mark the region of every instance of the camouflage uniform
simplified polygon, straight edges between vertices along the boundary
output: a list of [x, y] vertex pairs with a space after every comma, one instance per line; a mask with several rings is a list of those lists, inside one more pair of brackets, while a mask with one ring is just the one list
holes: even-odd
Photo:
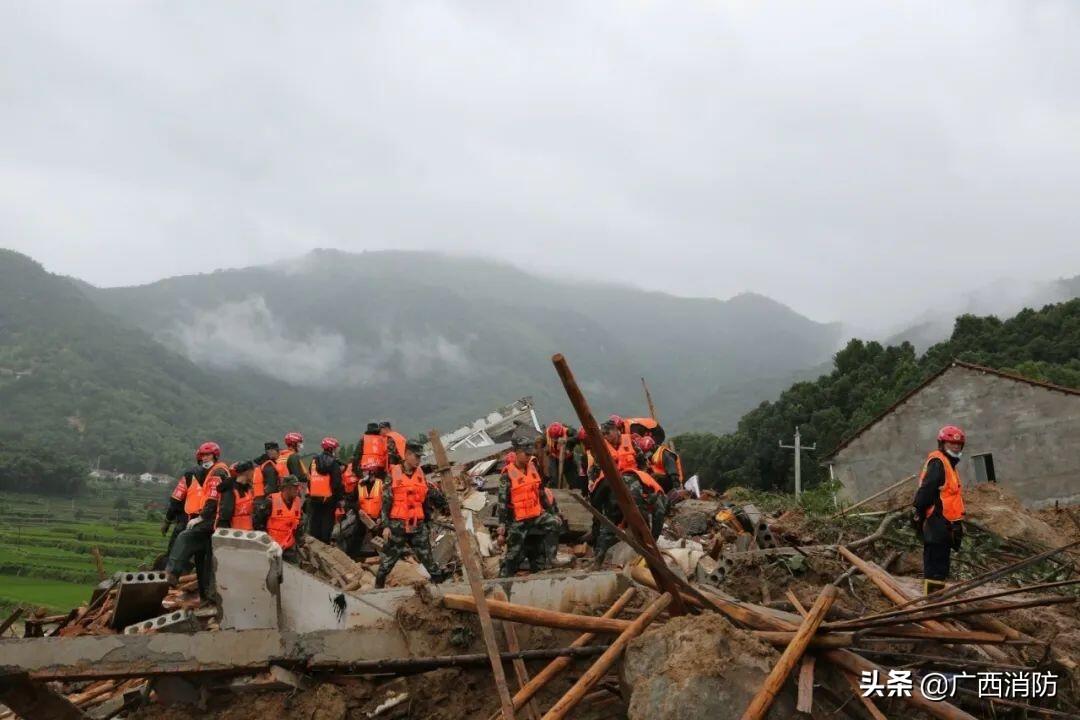
[[[505, 471], [500, 478], [498, 493], [497, 514], [498, 520], [506, 529], [506, 549], [500, 569], [500, 575], [504, 577], [512, 576], [516, 573], [523, 561], [528, 560], [531, 572], [541, 570], [545, 564], [553, 564], [557, 550], [558, 536], [562, 529], [562, 523], [553, 506], [549, 503], [542, 486], [539, 495], [543, 512], [535, 518], [519, 521], [515, 520], [511, 506], [510, 480]], [[527, 542], [529, 535], [541, 535], [544, 550], [543, 561], [538, 561], [533, 557], [528, 557]]]
[[404, 521], [389, 518], [393, 502], [393, 484], [388, 480], [383, 482], [381, 522], [383, 526], [389, 528], [391, 534], [383, 549], [376, 579], [377, 583], [380, 587], [398, 561], [411, 549], [417, 560], [426, 568], [432, 579], [437, 581], [442, 579], [443, 573], [433, 558], [431, 550], [429, 524], [435, 507], [449, 512], [449, 507], [443, 494], [433, 485], [429, 484], [424, 506], [425, 520], [417, 524], [414, 532], [406, 533]]

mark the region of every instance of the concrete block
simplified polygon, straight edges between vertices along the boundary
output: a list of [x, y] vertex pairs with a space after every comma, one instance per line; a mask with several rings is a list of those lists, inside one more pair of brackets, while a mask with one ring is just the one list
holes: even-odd
[[113, 628], [120, 629], [132, 624], [160, 615], [162, 610], [162, 602], [168, 590], [165, 572], [150, 572], [129, 572], [123, 573], [117, 586], [116, 604], [111, 623]]
[[191, 610], [185, 609], [162, 615], [142, 622], [127, 626], [124, 630], [124, 634], [138, 634], [152, 632], [179, 632], [186, 633], [195, 632], [200, 629], [200, 625], [195, 615]]
[[241, 630], [279, 627], [278, 597], [282, 576], [281, 548], [264, 532], [230, 529], [218, 529], [213, 537], [215, 571], [214, 575], [215, 591], [219, 598], [222, 613], [221, 628]]

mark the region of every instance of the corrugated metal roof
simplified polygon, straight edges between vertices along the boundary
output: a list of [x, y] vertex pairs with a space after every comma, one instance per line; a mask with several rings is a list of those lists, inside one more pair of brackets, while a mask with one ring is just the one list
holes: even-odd
[[954, 359], [896, 401], [866, 424], [842, 440], [823, 460], [830, 460], [839, 452], [864, 433], [894, 411], [909, 399], [938, 378], [948, 370], [954, 367], [960, 367], [970, 370], [980, 372], [1066, 394], [1080, 396], [1080, 390], [1041, 381], [979, 365]]

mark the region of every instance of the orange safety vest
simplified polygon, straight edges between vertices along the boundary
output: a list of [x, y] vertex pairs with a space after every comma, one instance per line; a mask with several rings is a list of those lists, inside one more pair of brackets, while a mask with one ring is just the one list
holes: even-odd
[[[613, 447], [606, 439], [604, 441], [610, 454], [615, 461], [617, 469], [621, 472], [625, 472], [637, 468], [636, 455], [630, 435], [624, 433], [620, 435], [620, 439], [618, 448]], [[590, 470], [595, 463], [595, 460], [591, 452], [586, 451], [587, 467]]]
[[395, 446], [396, 452], [399, 458], [403, 458], [406, 448], [406, 439], [404, 435], [393, 430], [389, 430], [386, 436], [391, 439]]
[[394, 465], [391, 469], [393, 501], [389, 518], [404, 521], [406, 532], [413, 532], [418, 524], [425, 520], [423, 504], [426, 498], [428, 487], [422, 468], [417, 467], [411, 476], [407, 476], [400, 465]]
[[[945, 481], [939, 492], [943, 517], [950, 522], [956, 522], [964, 518], [965, 509], [962, 494], [962, 488], [959, 476], [955, 468], [943, 452], [935, 450], [928, 455], [918, 482], [921, 487], [926, 475], [929, 463], [932, 459], [937, 459], [942, 463], [945, 473]], [[926, 510], [926, 517], [932, 515], [936, 509], [936, 503]]]
[[242, 494], [234, 489], [235, 499], [234, 513], [231, 522], [231, 527], [235, 529], [244, 530], [253, 530], [253, 512], [255, 496], [253, 491], [240, 495]]
[[270, 494], [271, 510], [267, 523], [267, 532], [276, 543], [284, 550], [291, 548], [295, 543], [295, 530], [299, 526], [301, 518], [301, 502], [299, 497], [294, 498], [292, 507], [287, 506], [280, 493]]
[[660, 444], [657, 448], [650, 461], [651, 469], [654, 474], [661, 475], [665, 475], [666, 471], [664, 466], [663, 455], [664, 451], [671, 452], [675, 456], [678, 475], [678, 480], [681, 485], [684, 481], [684, 475], [680, 456], [669, 448]]
[[647, 494], [652, 494], [656, 493], [663, 494], [663, 489], [649, 473], [636, 469], [633, 471], [637, 474], [643, 485], [648, 490]]
[[377, 434], [364, 434], [361, 439], [362, 447], [360, 462], [360, 470], [367, 472], [375, 472], [381, 470], [385, 470], [388, 466], [389, 455], [387, 437]]
[[358, 486], [358, 505], [360, 510], [377, 522], [381, 514], [383, 483], [381, 479], [376, 479], [374, 483], [369, 487], [363, 484]]
[[[190, 481], [185, 499], [184, 512], [190, 516], [195, 515], [201, 512], [206, 502], [206, 494], [203, 486], [195, 476]], [[204, 478], [209, 478], [219, 469], [224, 469], [228, 472], [228, 467], [225, 463], [218, 461], [205, 473]]]
[[[288, 458], [298, 453], [294, 449], [290, 448], [280, 452], [278, 459], [275, 464], [279, 479], [284, 477], [290, 474], [287, 462]], [[301, 464], [301, 474], [297, 479], [305, 483], [308, 479], [303, 472], [303, 467]]]
[[535, 467], [530, 463], [524, 473], [513, 464], [505, 469], [510, 482], [510, 503], [515, 521], [522, 521], [538, 517], [543, 510], [540, 500], [541, 478]]
[[311, 498], [324, 499], [331, 497], [331, 478], [329, 474], [323, 474], [318, 471], [314, 457], [309, 467], [309, 488], [308, 493]]
[[352, 467], [351, 463], [346, 464], [342, 472], [342, 478], [345, 494], [351, 494], [356, 488], [358, 483], [358, 479]]
[[629, 434], [630, 434], [633, 425], [640, 425], [649, 430], [655, 430], [659, 423], [654, 419], [650, 417], [639, 417], [637, 418], [628, 418], [623, 420], [623, 432]]
[[252, 480], [252, 486], [254, 497], [265, 497], [265, 485], [264, 474], [266, 466], [276, 463], [269, 459], [255, 468]]

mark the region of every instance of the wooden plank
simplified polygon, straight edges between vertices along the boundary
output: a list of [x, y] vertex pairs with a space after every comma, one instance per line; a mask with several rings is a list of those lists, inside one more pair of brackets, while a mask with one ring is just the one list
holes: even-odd
[[55, 692], [42, 683], [32, 682], [24, 675], [0, 677], [0, 703], [11, 709], [16, 715], [29, 720], [85, 720], [86, 716], [80, 709], [63, 696]]
[[[488, 613], [492, 617], [528, 625], [595, 633], [618, 634], [623, 632], [631, 625], [631, 621], [574, 614], [489, 599], [486, 603]], [[473, 597], [456, 594], [447, 594], [442, 597], [442, 605], [450, 609], [472, 612], [478, 612], [478, 605]]]
[[760, 720], [764, 717], [780, 689], [808, 646], [811, 639], [824, 619], [826, 613], [838, 595], [838, 589], [831, 585], [826, 585], [821, 592], [797, 631], [795, 636], [784, 651], [762, 686], [756, 694], [742, 716], [742, 720]]
[[859, 680], [854, 673], [844, 671], [842, 673], [850, 685], [856, 697], [874, 720], [889, 720], [877, 707], [871, 698], [864, 696], [859, 684]]
[[429, 437], [441, 477], [441, 485], [451, 512], [464, 572], [475, 602], [487, 651], [489, 656], [503, 717], [507, 720], [514, 720], [514, 710], [504, 672], [482, 585], [483, 577], [476, 555], [471, 547], [470, 534], [466, 527], [462, 514], [456, 488], [450, 470], [448, 459], [438, 431], [432, 428], [429, 432]]
[[813, 703], [813, 694], [815, 667], [815, 656], [808, 654], [803, 656], [801, 663], [798, 679], [797, 711], [808, 714], [812, 713]]
[[[507, 644], [507, 650], [513, 653], [520, 652], [520, 645], [515, 625], [512, 621], [503, 621], [503, 628]], [[513, 658], [512, 663], [520, 688], [526, 687], [530, 679], [526, 666], [521, 658]], [[527, 713], [532, 720], [538, 720], [539, 714], [534, 701], [530, 701], [525, 706]], [[497, 586], [492, 593], [494, 599], [502, 601], [509, 600], [502, 588]], [[515, 706], [515, 710], [520, 709]]]

